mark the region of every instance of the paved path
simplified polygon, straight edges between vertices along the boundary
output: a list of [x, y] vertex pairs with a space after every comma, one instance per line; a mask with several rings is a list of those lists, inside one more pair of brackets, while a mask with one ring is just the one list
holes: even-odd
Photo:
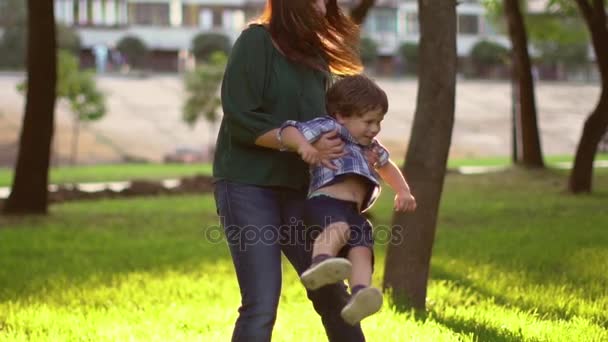
[[[173, 74], [144, 78], [131, 78], [107, 76], [98, 79], [100, 88], [107, 94], [108, 114], [100, 121], [86, 125], [81, 136], [79, 161], [83, 163], [110, 162], [120, 161], [121, 155], [126, 154], [154, 161], [161, 161], [163, 154], [180, 146], [200, 147], [215, 139], [216, 129], [202, 122], [192, 129], [181, 121], [181, 111], [184, 95], [181, 79]], [[510, 86], [508, 82], [478, 81], [459, 80], [457, 85], [456, 116], [451, 153], [451, 157], [505, 156], [510, 154]], [[543, 148], [544, 154], [573, 154], [585, 119], [597, 102], [600, 89], [598, 84], [556, 83], [540, 82], [536, 89]], [[415, 107], [417, 84], [414, 79], [378, 79], [379, 83], [387, 92], [390, 104], [389, 112], [385, 119], [380, 138], [392, 150], [394, 155], [403, 156], [410, 133]], [[14, 88], [23, 77], [16, 74], [0, 74], [0, 166], [8, 164], [14, 156], [23, 107], [23, 98]], [[64, 160], [68, 158], [71, 134], [71, 121], [66, 105], [60, 103], [58, 107], [55, 148], [59, 153], [59, 158]]]

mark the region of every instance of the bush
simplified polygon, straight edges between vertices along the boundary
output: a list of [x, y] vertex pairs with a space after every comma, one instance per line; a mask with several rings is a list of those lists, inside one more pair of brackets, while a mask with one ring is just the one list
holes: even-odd
[[228, 56], [231, 49], [231, 43], [230, 39], [226, 36], [222, 34], [214, 33], [200, 33], [193, 38], [192, 43], [192, 51], [198, 63], [199, 62], [207, 62], [214, 52], [221, 52]]
[[360, 57], [364, 65], [368, 65], [372, 63], [377, 59], [378, 53], [378, 47], [376, 42], [372, 39], [367, 37], [361, 39], [360, 44]]
[[492, 67], [497, 66], [504, 65], [509, 55], [509, 49], [508, 49], [501, 45], [493, 42], [482, 40], [477, 43], [473, 48], [470, 56], [473, 63], [480, 66], [487, 67]]
[[142, 66], [146, 56], [148, 52], [148, 49], [144, 42], [139, 38], [135, 36], [126, 36], [121, 39], [117, 44], [117, 49], [126, 59], [127, 64], [134, 68], [137, 68]]
[[405, 67], [404, 69], [406, 73], [411, 74], [415, 74], [417, 73], [419, 54], [418, 48], [418, 44], [414, 43], [408, 43], [410, 42], [400, 45], [399, 52]]
[[75, 55], [79, 54], [81, 47], [81, 39], [78, 33], [74, 29], [63, 24], [57, 24], [57, 47], [59, 50], [68, 51]]

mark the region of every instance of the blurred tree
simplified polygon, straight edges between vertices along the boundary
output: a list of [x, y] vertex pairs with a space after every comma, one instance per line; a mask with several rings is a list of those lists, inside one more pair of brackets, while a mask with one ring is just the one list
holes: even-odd
[[519, 100], [516, 104], [518, 117], [518, 128], [516, 136], [520, 142], [521, 153], [515, 162], [524, 166], [532, 168], [543, 168], [544, 164], [539, 133], [535, 100], [534, 87], [534, 81], [532, 75], [531, 63], [528, 51], [528, 46], [526, 29], [520, 6], [520, 0], [503, 0], [504, 12], [506, 17], [509, 35], [512, 46], [512, 54], [514, 70], [513, 76], [516, 80]]
[[121, 38], [117, 44], [117, 48], [120, 53], [124, 56], [128, 65], [132, 68], [140, 68], [143, 66], [146, 57], [148, 53], [148, 49], [145, 43], [139, 38], [135, 36], [126, 36]]
[[[4, 34], [0, 40], [0, 68], [15, 69], [20, 69], [25, 66], [27, 22], [25, 3], [21, 0], [0, 0], [0, 26], [4, 27]], [[57, 24], [56, 32], [57, 48], [68, 50], [77, 55], [79, 53], [81, 45], [81, 39], [77, 32], [72, 28], [61, 24]]]
[[367, 16], [367, 15], [369, 11], [374, 5], [375, 4], [375, 0], [359, 0], [358, 4], [354, 7], [351, 9], [350, 14], [351, 19], [357, 24], [362, 24]]
[[[606, 8], [608, 1], [604, 0], [574, 0], [589, 30], [600, 74], [602, 88], [599, 100], [595, 108], [585, 122], [582, 134], [578, 144], [573, 168], [569, 178], [568, 190], [573, 193], [591, 192], [593, 172], [593, 163], [599, 142], [606, 133], [608, 125], [608, 32]], [[549, 5], [556, 6], [561, 5], [567, 11], [567, 6], [571, 6], [571, 2], [553, 0]]]
[[456, 50], [456, 1], [434, 1], [418, 0], [420, 24], [420, 61], [417, 106], [405, 163], [403, 170], [418, 202], [418, 208], [413, 214], [394, 213], [392, 228], [392, 243], [388, 245], [383, 287], [392, 289], [394, 302], [419, 309], [425, 309], [426, 297], [431, 255], [436, 228], [437, 217], [445, 176], [454, 120], [456, 72], [457, 57]]
[[509, 50], [503, 46], [497, 43], [485, 40], [481, 40], [472, 48], [470, 57], [474, 67], [476, 76], [483, 77], [487, 77], [490, 71], [495, 68], [506, 65], [509, 57]]
[[223, 52], [217, 51], [212, 54], [207, 63], [200, 65], [192, 72], [185, 75], [184, 82], [187, 94], [187, 98], [182, 110], [182, 117], [185, 123], [193, 127], [201, 117], [210, 124], [210, 136], [209, 145], [211, 151], [214, 145], [213, 140], [214, 126], [218, 119], [217, 110], [220, 104], [220, 100], [218, 96], [218, 88], [222, 80], [227, 57]]
[[209, 62], [209, 60], [214, 53], [218, 51], [228, 55], [231, 49], [231, 43], [229, 38], [225, 35], [217, 33], [200, 33], [193, 38], [192, 43], [192, 50], [197, 62]]
[[376, 60], [378, 56], [378, 47], [376, 42], [372, 39], [368, 37], [363, 37], [360, 42], [360, 56], [362, 61], [364, 65], [372, 65]]
[[[71, 164], [75, 166], [77, 159], [78, 146], [80, 127], [81, 122], [86, 122], [98, 120], [105, 115], [105, 99], [102, 93], [97, 89], [93, 73], [89, 71], [81, 71], [79, 68], [79, 63], [76, 57], [66, 50], [58, 50], [58, 56], [57, 79], [57, 100], [65, 100], [70, 107], [71, 112], [73, 116], [73, 127], [71, 157]], [[23, 91], [27, 88], [27, 84], [24, 82], [18, 85], [18, 90]]]
[[54, 114], [56, 86], [56, 48], [54, 8], [52, 0], [27, 0], [28, 25], [27, 44], [28, 56], [33, 56], [37, 58], [27, 58], [27, 76], [29, 86], [27, 90], [25, 113], [23, 119], [16, 166], [10, 195], [5, 204], [3, 210], [4, 214], [46, 214], [48, 205], [47, 193], [48, 183], [48, 172], [50, 160], [50, 150], [54, 128]]
[[407, 42], [402, 44], [399, 49], [400, 54], [405, 67], [404, 69], [407, 74], [417, 74], [418, 72], [419, 47], [418, 44]]

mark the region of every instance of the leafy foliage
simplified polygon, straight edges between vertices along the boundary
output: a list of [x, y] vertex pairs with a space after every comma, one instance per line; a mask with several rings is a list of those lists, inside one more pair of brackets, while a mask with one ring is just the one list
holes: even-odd
[[228, 56], [231, 49], [231, 43], [229, 38], [225, 35], [217, 33], [200, 33], [193, 38], [192, 43], [192, 50], [197, 62], [209, 62], [215, 52], [221, 52]]
[[218, 87], [222, 79], [226, 62], [226, 55], [219, 51], [212, 54], [208, 63], [200, 65], [192, 72], [185, 76], [185, 85], [188, 97], [182, 111], [182, 118], [189, 126], [194, 126], [198, 120], [202, 117], [207, 121], [213, 123], [217, 121], [217, 117], [216, 110], [220, 104], [220, 100], [217, 95]]
[[399, 47], [399, 52], [405, 64], [405, 69], [406, 73], [417, 73], [419, 55], [418, 44], [412, 43], [404, 43]]
[[143, 63], [148, 52], [148, 49], [145, 43], [139, 38], [135, 36], [124, 36], [117, 44], [117, 48], [122, 55], [126, 57], [127, 63], [131, 66], [135, 68], [141, 67]]
[[509, 50], [503, 46], [497, 43], [489, 41], [483, 40], [476, 43], [471, 52], [471, 58], [474, 63], [479, 65], [488, 66], [494, 66], [504, 64], [508, 58]]
[[368, 65], [372, 63], [377, 59], [378, 51], [378, 47], [376, 42], [372, 39], [368, 37], [363, 37], [360, 42], [360, 55], [361, 59], [364, 64]]

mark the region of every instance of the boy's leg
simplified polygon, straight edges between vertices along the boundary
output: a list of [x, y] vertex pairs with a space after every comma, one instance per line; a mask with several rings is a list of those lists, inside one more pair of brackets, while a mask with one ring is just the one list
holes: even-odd
[[359, 215], [352, 217], [354, 223], [351, 227], [351, 238], [349, 242], [348, 258], [351, 262], [353, 266], [352, 274], [349, 281], [351, 288], [352, 297], [342, 311], [341, 315], [346, 322], [350, 324], [358, 324], [362, 319], [371, 315], [380, 310], [383, 299], [381, 291], [376, 288], [370, 287], [373, 270], [373, 241], [371, 224], [366, 219]]
[[[340, 315], [342, 308], [347, 304], [350, 297], [343, 282], [325, 286], [317, 290], [307, 290], [307, 296], [312, 302], [315, 310], [321, 317], [329, 342], [364, 342], [365, 338], [359, 324], [353, 325], [347, 324]], [[289, 225], [289, 232], [282, 247], [284, 253], [299, 275], [303, 273], [311, 264], [312, 241], [307, 233], [303, 220], [304, 216], [305, 193], [299, 192], [287, 192], [282, 202], [284, 225]]]
[[280, 245], [278, 241], [278, 230], [281, 214], [276, 193], [270, 189], [237, 183], [222, 181], [217, 181], [215, 188], [215, 198], [218, 211], [226, 236], [235, 268], [241, 294], [241, 304], [232, 337], [233, 342], [241, 341], [270, 342], [273, 326], [275, 321], [281, 286], [281, 266]]
[[372, 269], [372, 250], [368, 247], [358, 246], [350, 249], [348, 253], [348, 258], [352, 265], [352, 270], [351, 275], [349, 282], [351, 289], [359, 285], [367, 287], [371, 285]]

